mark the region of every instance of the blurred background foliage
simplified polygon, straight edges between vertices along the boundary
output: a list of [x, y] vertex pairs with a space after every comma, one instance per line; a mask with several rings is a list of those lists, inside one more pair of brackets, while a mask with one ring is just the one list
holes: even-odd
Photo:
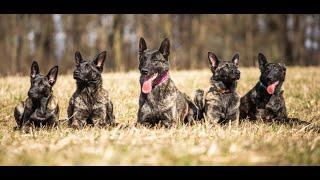
[[235, 52], [240, 52], [240, 66], [257, 66], [257, 52], [263, 52], [271, 61], [284, 62], [288, 65], [307, 66], [320, 64], [320, 53], [319, 49], [320, 37], [320, 15], [292, 15], [288, 14], [274, 15], [266, 15], [262, 14], [256, 15], [204, 15], [145, 14], [87, 15], [60, 15], [56, 14], [8, 15], [1, 14], [0, 19], [0, 75], [23, 74], [28, 74], [32, 60], [38, 60], [42, 72], [46, 72], [50, 67], [56, 64], [60, 66], [60, 73], [67, 73], [72, 71], [74, 64], [74, 52], [79, 49], [84, 58], [92, 58], [100, 51], [107, 50], [107, 60], [104, 67], [108, 71], [123, 71], [136, 70], [138, 62], [137, 53], [139, 38], [143, 35], [149, 48], [158, 48], [165, 37], [169, 38], [171, 42], [171, 50], [170, 61], [172, 69], [200, 69], [208, 67], [207, 51], [214, 51], [219, 57], [229, 60]]

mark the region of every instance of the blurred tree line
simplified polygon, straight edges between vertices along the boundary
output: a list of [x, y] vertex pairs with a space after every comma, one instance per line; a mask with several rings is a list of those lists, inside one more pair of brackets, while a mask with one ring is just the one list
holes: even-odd
[[137, 53], [139, 37], [143, 36], [146, 40], [149, 48], [158, 48], [165, 37], [169, 37], [171, 44], [171, 53], [170, 57], [172, 69], [194, 69], [207, 67], [207, 51], [213, 51], [220, 57], [230, 59], [235, 52], [240, 52], [240, 65], [245, 66], [252, 66], [257, 64], [257, 53], [262, 52], [271, 59], [284, 62], [288, 65], [319, 65], [320, 61], [319, 45], [320, 37], [320, 15], [224, 15], [170, 15], [166, 14], [116, 15], [60, 15], [56, 14], [26, 15], [18, 15], [0, 15], [0, 75], [17, 74], [28, 74], [32, 60], [37, 60], [43, 72], [47, 71], [53, 65], [60, 65], [60, 73], [72, 72], [74, 64], [74, 52], [79, 49], [83, 56], [91, 59], [98, 51], [107, 50], [107, 60], [104, 67], [108, 71], [125, 71], [137, 69]]

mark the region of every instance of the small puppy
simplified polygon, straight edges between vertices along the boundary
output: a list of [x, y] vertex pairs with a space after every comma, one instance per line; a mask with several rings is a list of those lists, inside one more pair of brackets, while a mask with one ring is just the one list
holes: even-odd
[[39, 127], [44, 126], [42, 125], [47, 125], [52, 127], [56, 125], [59, 117], [59, 111], [58, 100], [53, 94], [52, 88], [56, 82], [58, 73], [58, 66], [53, 67], [46, 76], [40, 74], [38, 63], [34, 61], [31, 66], [31, 75], [30, 73], [31, 86], [28, 92], [28, 96], [26, 100], [21, 102], [15, 107], [14, 111], [14, 115], [17, 125], [16, 129], [21, 129], [28, 132], [32, 126]]
[[77, 86], [76, 90], [70, 99], [68, 108], [69, 126], [76, 129], [80, 129], [85, 125], [97, 126], [102, 127], [109, 125], [114, 125], [115, 118], [113, 114], [113, 105], [109, 97], [108, 91], [102, 87], [102, 78], [101, 74], [103, 70], [103, 66], [106, 58], [106, 50], [100, 53], [92, 60], [84, 60], [78, 50], [75, 54], [75, 59], [76, 65], [73, 76], [76, 81]]

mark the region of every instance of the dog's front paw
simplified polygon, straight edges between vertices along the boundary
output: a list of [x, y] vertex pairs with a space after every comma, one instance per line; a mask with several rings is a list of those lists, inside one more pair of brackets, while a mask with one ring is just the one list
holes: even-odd
[[13, 126], [13, 131], [19, 131], [20, 129], [20, 127], [19, 126], [15, 126], [14, 128]]
[[24, 126], [20, 129], [22, 133], [24, 133], [28, 134], [32, 131], [32, 127], [30, 126]]
[[162, 126], [166, 128], [169, 128], [173, 126], [173, 123], [169, 121], [160, 121], [160, 126]]
[[77, 130], [81, 129], [81, 127], [79, 123], [75, 122], [73, 122], [70, 126], [71, 128]]

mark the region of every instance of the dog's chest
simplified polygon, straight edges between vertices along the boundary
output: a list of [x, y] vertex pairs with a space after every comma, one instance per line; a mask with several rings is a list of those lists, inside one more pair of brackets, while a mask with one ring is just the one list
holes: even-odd
[[168, 109], [176, 107], [178, 92], [176, 88], [172, 82], [168, 80], [168, 82], [154, 88], [151, 93], [147, 94], [142, 94], [140, 97], [140, 104], [142, 109], [149, 109], [152, 111], [163, 112], [168, 110]]
[[75, 101], [75, 106], [81, 109], [93, 110], [96, 109], [100, 108], [104, 106], [108, 100], [108, 96], [107, 92], [103, 89], [101, 89], [94, 93], [90, 93], [86, 91], [79, 92], [78, 96], [76, 96]]
[[47, 109], [49, 110], [53, 110], [57, 108], [58, 108], [58, 100], [53, 94], [52, 97], [49, 101], [47, 105]]
[[148, 95], [145, 100], [143, 106], [148, 106], [152, 109], [154, 110], [161, 111], [165, 110], [169, 108], [174, 107], [177, 99], [177, 94], [176, 92], [172, 92], [168, 94], [161, 94], [163, 95], [156, 93], [152, 93], [148, 94]]
[[256, 108], [259, 109], [265, 109], [267, 104], [268, 104], [270, 100], [270, 96], [269, 95], [265, 95], [257, 92], [254, 92], [252, 98], [254, 102], [255, 105], [256, 103]]
[[236, 108], [238, 108], [239, 104], [240, 103], [238, 94], [234, 92], [235, 93], [224, 93], [210, 92], [210, 91], [206, 94], [205, 101], [206, 106], [211, 105], [215, 107], [219, 107], [220, 111], [225, 112], [231, 111], [235, 109]]

